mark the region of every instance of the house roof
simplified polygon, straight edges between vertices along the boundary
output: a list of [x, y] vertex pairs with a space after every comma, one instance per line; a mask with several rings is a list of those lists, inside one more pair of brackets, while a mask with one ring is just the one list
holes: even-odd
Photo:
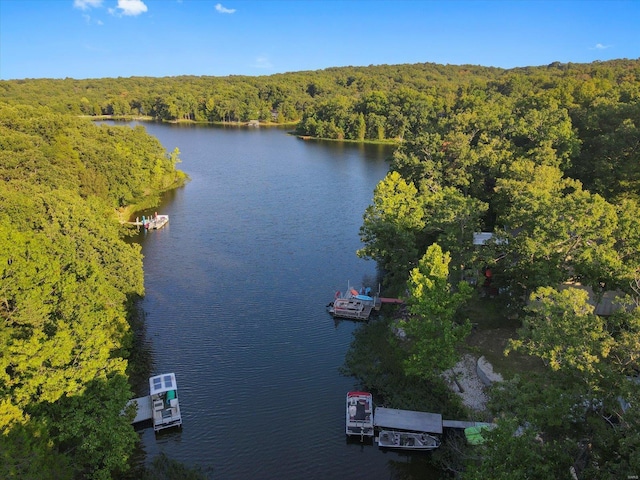
[[601, 316], [611, 316], [615, 311], [619, 310], [622, 306], [617, 300], [617, 297], [624, 295], [621, 291], [616, 291], [610, 290], [603, 293], [599, 302], [596, 302], [596, 296], [594, 293], [592, 288], [576, 282], [566, 282], [560, 286], [560, 289], [575, 288], [583, 290], [587, 292], [589, 297], [589, 304], [593, 306], [595, 314]]

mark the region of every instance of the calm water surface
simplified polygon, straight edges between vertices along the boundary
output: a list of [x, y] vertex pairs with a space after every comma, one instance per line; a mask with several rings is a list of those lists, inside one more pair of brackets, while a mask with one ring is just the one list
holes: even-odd
[[170, 223], [162, 230], [143, 233], [138, 239], [143, 246], [146, 292], [142, 307], [146, 315], [146, 338], [152, 354], [152, 373], [176, 372], [184, 424], [182, 430], [155, 435], [150, 428], [140, 433], [148, 461], [161, 452], [173, 459], [208, 469], [214, 479], [241, 479], [416, 478], [403, 476], [405, 469], [423, 471], [421, 458], [379, 451], [377, 446], [346, 443], [344, 431], [344, 398], [347, 391], [357, 386], [354, 379], [339, 375], [354, 330], [365, 325], [347, 321], [334, 321], [324, 309], [336, 290], [344, 290], [348, 280], [358, 288], [364, 279], [375, 279], [375, 263], [358, 259], [354, 253], [361, 247], [358, 233], [364, 210], [371, 203], [374, 187], [387, 174], [390, 148], [301, 140], [278, 129], [249, 129], [145, 124], [147, 131], [158, 138], [167, 150], [180, 149], [182, 162], [179, 166], [193, 179], [184, 187], [167, 195], [158, 212], [170, 215]]

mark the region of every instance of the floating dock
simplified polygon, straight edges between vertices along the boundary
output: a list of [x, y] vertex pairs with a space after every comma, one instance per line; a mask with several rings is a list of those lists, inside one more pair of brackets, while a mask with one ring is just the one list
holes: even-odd
[[129, 222], [121, 222], [125, 224], [137, 226], [141, 226], [148, 230], [156, 230], [160, 229], [166, 225], [169, 221], [169, 215], [158, 215], [157, 213], [152, 217], [147, 217], [143, 216], [141, 221], [138, 217], [135, 221]]

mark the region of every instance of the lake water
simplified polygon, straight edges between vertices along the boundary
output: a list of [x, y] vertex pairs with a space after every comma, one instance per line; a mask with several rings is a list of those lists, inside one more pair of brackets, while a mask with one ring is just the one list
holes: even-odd
[[[181, 167], [192, 179], [185, 187], [167, 194], [157, 212], [171, 216], [165, 229], [140, 233], [144, 259], [146, 294], [142, 304], [146, 319], [146, 341], [152, 357], [151, 373], [176, 372], [184, 428], [156, 435], [151, 428], [140, 433], [147, 461], [162, 452], [172, 459], [205, 468], [216, 479], [241, 479], [418, 478], [406, 471], [424, 471], [418, 457], [380, 451], [377, 446], [346, 442], [344, 430], [345, 394], [358, 384], [339, 373], [354, 330], [366, 325], [347, 321], [333, 321], [325, 308], [336, 290], [345, 290], [348, 281], [358, 289], [364, 280], [375, 280], [376, 264], [356, 258], [364, 209], [371, 203], [375, 186], [388, 172], [389, 147], [300, 140], [279, 129], [255, 129], [145, 124], [147, 131], [158, 138], [167, 150], [181, 149]], [[149, 388], [141, 384], [139, 394], [146, 394]]]

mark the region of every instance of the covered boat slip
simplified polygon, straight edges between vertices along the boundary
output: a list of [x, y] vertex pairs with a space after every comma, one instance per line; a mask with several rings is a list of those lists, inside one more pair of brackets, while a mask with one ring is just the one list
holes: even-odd
[[415, 432], [409, 432], [389, 430], [380, 430], [377, 440], [379, 447], [406, 450], [432, 450], [440, 447], [440, 440], [434, 436], [425, 433]]
[[395, 430], [403, 430], [415, 432], [422, 432], [438, 434], [442, 434], [443, 430], [443, 422], [441, 414], [394, 409], [383, 407], [377, 407], [375, 411], [374, 425], [379, 428]]

